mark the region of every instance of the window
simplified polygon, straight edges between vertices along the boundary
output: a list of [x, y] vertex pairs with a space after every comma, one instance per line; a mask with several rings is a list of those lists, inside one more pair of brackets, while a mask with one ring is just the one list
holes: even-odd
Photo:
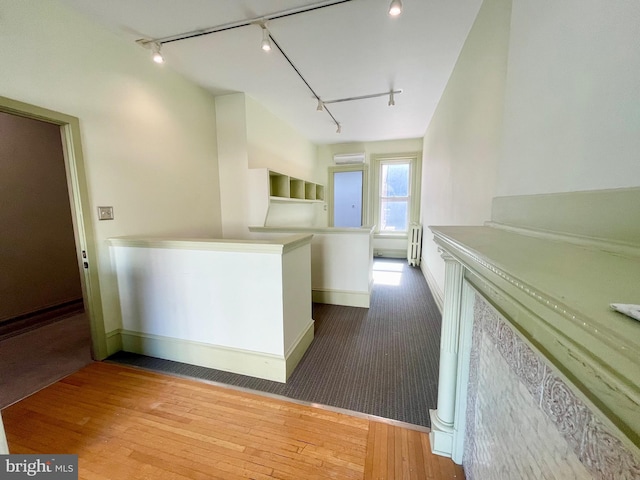
[[375, 178], [375, 186], [373, 204], [377, 235], [384, 236], [393, 236], [406, 235], [410, 224], [418, 219], [419, 184], [418, 183], [419, 169], [418, 154], [409, 154], [400, 156], [386, 157], [379, 156], [373, 159], [373, 163]]
[[394, 161], [392, 162], [381, 162], [380, 181], [380, 216], [379, 228], [380, 232], [404, 232], [408, 231], [410, 203], [410, 188], [411, 166], [408, 160], [399, 162]]

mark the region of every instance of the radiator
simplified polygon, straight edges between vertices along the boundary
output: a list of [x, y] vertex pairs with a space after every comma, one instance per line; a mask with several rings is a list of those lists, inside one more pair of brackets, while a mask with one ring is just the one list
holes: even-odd
[[416, 223], [411, 223], [408, 234], [407, 259], [410, 266], [419, 266], [420, 262], [421, 252], [422, 226]]

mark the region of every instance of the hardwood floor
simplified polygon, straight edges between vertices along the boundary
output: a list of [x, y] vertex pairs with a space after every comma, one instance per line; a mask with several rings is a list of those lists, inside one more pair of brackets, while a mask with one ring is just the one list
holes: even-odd
[[372, 420], [180, 378], [104, 363], [94, 363], [2, 411], [11, 453], [75, 453], [79, 455], [79, 478], [84, 479], [292, 479], [463, 479], [463, 470], [449, 459], [431, 455], [427, 433]]

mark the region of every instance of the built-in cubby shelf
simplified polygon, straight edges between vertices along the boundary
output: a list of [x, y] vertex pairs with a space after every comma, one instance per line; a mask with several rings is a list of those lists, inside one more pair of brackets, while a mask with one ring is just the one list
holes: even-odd
[[288, 176], [279, 174], [275, 172], [269, 172], [270, 188], [270, 196], [289, 198], [290, 196], [290, 180]]
[[268, 169], [269, 168], [249, 168], [247, 174], [247, 183], [249, 195], [247, 206], [249, 226], [271, 226], [293, 225], [310, 227], [316, 225], [323, 209], [323, 203], [325, 199], [325, 189], [323, 185], [318, 184]]
[[309, 201], [324, 202], [324, 186], [278, 173], [273, 171], [269, 171], [269, 185], [270, 189], [269, 194], [271, 199], [278, 200], [284, 199], [291, 201]]

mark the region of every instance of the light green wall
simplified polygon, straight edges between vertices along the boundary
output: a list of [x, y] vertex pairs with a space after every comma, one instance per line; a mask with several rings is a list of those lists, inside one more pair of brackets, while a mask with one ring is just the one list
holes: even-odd
[[217, 125], [216, 133], [217, 137], [222, 227], [223, 238], [243, 238], [246, 228], [246, 220], [249, 214], [249, 204], [247, 186], [248, 155], [247, 124], [245, 101], [245, 95], [240, 93], [216, 97], [215, 101]]
[[[509, 34], [510, 0], [485, 0], [467, 39], [442, 97], [425, 135], [423, 150], [421, 215], [423, 225], [473, 225], [481, 224], [490, 218], [491, 202], [495, 192], [498, 158], [501, 142], [503, 99], [507, 65], [507, 55]], [[428, 269], [436, 283], [430, 282], [435, 294], [440, 296], [444, 283], [444, 264], [432, 239], [429, 230], [425, 230], [423, 245], [424, 266]]]
[[325, 174], [318, 167], [318, 157], [317, 146], [308, 140], [287, 123], [274, 115], [262, 105], [249, 96], [245, 96], [249, 168], [266, 168], [298, 178], [317, 183], [323, 183]]
[[[264, 205], [266, 211], [267, 196], [264, 192], [253, 189], [249, 169], [267, 168], [282, 174], [322, 184], [326, 175], [318, 165], [317, 147], [301, 135], [287, 123], [274, 115], [244, 92], [216, 97], [217, 136], [220, 173], [222, 216], [222, 229], [225, 238], [246, 238], [256, 204]], [[255, 197], [264, 194], [264, 199]], [[311, 208], [308, 204], [305, 208]]]
[[[491, 198], [495, 196], [530, 195], [624, 188], [640, 186], [640, 82], [640, 56], [638, 52], [640, 33], [640, 4], [632, 0], [613, 2], [568, 0], [560, 3], [548, 0], [533, 3], [526, 0], [504, 0], [485, 0], [424, 139], [422, 212], [424, 224], [480, 224], [491, 219]], [[437, 288], [443, 288], [444, 266], [432, 242], [426, 241], [424, 251], [426, 265]], [[587, 225], [580, 225], [579, 230], [590, 230]]]
[[79, 117], [91, 210], [95, 212], [98, 205], [114, 206], [115, 220], [99, 222], [94, 217], [95, 235], [99, 259], [99, 270], [106, 331], [120, 328], [119, 306], [106, 239], [113, 236], [141, 234], [152, 235], [220, 236], [220, 212], [214, 98], [165, 66], [159, 66], [150, 61], [149, 52], [130, 42], [126, 41], [52, 0], [3, 1], [1, 7], [2, 27], [0, 31], [0, 90], [3, 96]]
[[508, 73], [505, 102], [504, 150], [498, 173], [498, 195], [521, 195], [640, 186], [640, 29], [640, 3], [636, 0], [564, 0], [559, 2], [552, 0], [513, 0], [513, 8]]

